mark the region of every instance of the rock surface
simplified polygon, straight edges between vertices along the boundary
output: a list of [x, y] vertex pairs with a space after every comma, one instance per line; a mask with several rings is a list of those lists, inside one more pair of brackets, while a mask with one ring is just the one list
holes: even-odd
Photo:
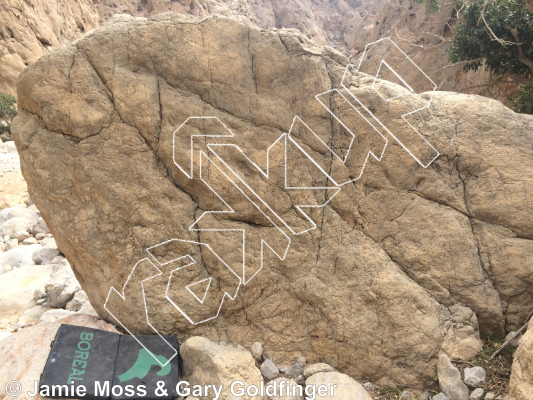
[[465, 368], [464, 373], [464, 383], [472, 388], [477, 388], [480, 384], [484, 382], [486, 378], [486, 371], [481, 367], [475, 366], [477, 367]]
[[317, 388], [321, 385], [326, 385], [329, 389], [334, 385], [338, 385], [333, 390], [333, 395], [331, 395], [331, 391], [328, 390], [327, 395], [319, 398], [326, 400], [340, 399], [347, 400], [372, 400], [372, 398], [363, 386], [347, 375], [336, 372], [322, 372], [313, 375], [306, 380], [306, 385], [311, 385]]
[[510, 384], [509, 400], [528, 400], [533, 398], [533, 318], [529, 323], [527, 332], [524, 335], [520, 341], [519, 346], [514, 355]]
[[306, 379], [307, 378], [317, 373], [322, 372], [333, 372], [334, 368], [327, 364], [323, 363], [317, 363], [308, 366], [304, 368], [303, 375]]
[[275, 378], [279, 375], [279, 369], [274, 362], [270, 359], [266, 359], [261, 365], [260, 370], [262, 375], [267, 379], [271, 380]]
[[[33, 390], [34, 382], [39, 380], [50, 351], [50, 346], [61, 324], [68, 324], [106, 330], [112, 332], [117, 332], [113, 326], [91, 316], [81, 314], [77, 314], [59, 321], [49, 323], [43, 322], [10, 335], [6, 338], [0, 341], [0, 354], [2, 354], [2, 368], [0, 368], [0, 398], [6, 397], [5, 388], [5, 384], [15, 378], [22, 386], [26, 390]], [[25, 396], [20, 398], [29, 398], [29, 396]]]
[[460, 400], [468, 400], [469, 396], [469, 391], [466, 385], [461, 381], [461, 373], [451, 362], [450, 358], [447, 355], [443, 354], [439, 357], [439, 361], [437, 366], [438, 372], [439, 385], [441, 390], [449, 399]]
[[254, 342], [251, 347], [250, 350], [252, 355], [257, 362], [261, 362], [263, 352], [263, 348], [262, 344], [258, 342]]
[[[196, 385], [223, 385], [221, 398], [228, 400], [234, 400], [241, 399], [248, 400], [255, 399], [253, 400], [264, 399], [260, 396], [251, 397], [245, 394], [241, 397], [233, 395], [230, 390], [231, 384], [236, 381], [240, 381], [245, 383], [245, 390], [249, 385], [253, 385], [259, 388], [263, 379], [259, 370], [255, 365], [254, 359], [248, 351], [227, 345], [220, 345], [212, 342], [206, 338], [198, 337], [191, 337], [184, 342], [180, 350], [180, 354], [183, 360], [183, 369], [184, 379], [189, 382], [191, 386]], [[212, 398], [212, 396], [199, 397], [199, 400], [207, 400]]]
[[483, 400], [484, 390], [480, 388], [477, 388], [470, 393], [469, 400]]
[[[237, 293], [236, 301], [225, 300], [217, 319], [194, 326], [163, 296], [171, 268], [145, 285], [151, 323], [162, 333], [175, 333], [182, 338], [200, 334], [216, 340], [230, 339], [247, 347], [259, 339], [269, 356], [287, 364], [303, 352], [311, 362], [324, 361], [351, 376], [414, 387], [435, 383], [436, 355], [443, 349], [450, 354], [466, 347], [473, 355], [480, 346], [478, 330], [498, 335], [522, 321], [533, 305], [533, 284], [529, 270], [533, 235], [531, 192], [533, 184], [532, 116], [515, 114], [494, 100], [448, 93], [435, 93], [431, 109], [420, 116], [421, 130], [441, 155], [429, 168], [423, 169], [391, 138], [382, 162], [369, 162], [360, 181], [344, 186], [326, 207], [310, 209], [310, 217], [319, 227], [292, 238], [284, 261], [269, 252], [261, 271]], [[266, 150], [290, 127], [296, 114], [337, 148], [346, 149], [340, 129], [313, 96], [339, 86], [348, 60], [331, 48], [317, 46], [293, 31], [263, 31], [223, 17], [201, 19], [168, 14], [148, 19], [123, 19], [94, 31], [77, 42], [46, 55], [24, 71], [18, 86], [20, 112], [12, 127], [31, 196], [98, 313], [111, 318], [102, 307], [111, 287], [122, 288], [136, 263], [147, 256], [145, 249], [173, 238], [208, 243], [236, 272], [242, 274], [242, 256], [227, 251], [242, 246], [238, 235], [187, 229], [206, 211], [225, 207], [199, 179], [189, 179], [173, 162], [173, 133], [189, 116], [216, 116], [236, 134], [229, 142], [236, 144], [259, 165], [266, 169]], [[227, 203], [240, 206], [235, 215], [208, 215], [199, 224], [201, 228], [245, 229], [259, 243], [264, 235], [276, 249], [285, 249], [286, 238], [231, 184], [222, 185]], [[261, 196], [275, 203], [279, 213], [302, 231], [311, 224], [292, 207], [300, 201], [323, 204], [325, 192], [312, 194], [288, 193], [280, 180], [267, 182], [243, 159], [236, 164]], [[126, 303], [115, 303], [117, 318], [137, 333], [151, 333], [142, 310], [131, 305], [142, 304], [141, 272], [128, 282]], [[297, 185], [328, 186], [328, 180], [308, 159], [299, 157], [293, 168]], [[408, 93], [391, 109], [374, 104], [377, 118], [391, 118], [397, 107], [424, 105], [426, 97]], [[349, 89], [363, 100], [371, 101], [372, 78], [356, 74]], [[318, 161], [324, 156], [317, 144], [306, 142], [306, 150]], [[176, 151], [189, 162], [186, 134]], [[212, 186], [225, 179], [211, 163]], [[399, 91], [394, 84], [378, 83], [386, 91]], [[193, 284], [198, 270], [182, 278]], [[326, 152], [324, 163], [329, 165], [332, 159]], [[457, 331], [451, 328], [459, 321], [462, 327]], [[102, 162], [113, 166], [103, 172]], [[191, 309], [204, 312], [196, 302]], [[357, 131], [361, 122], [352, 121]]]
[[[368, 0], [341, 0], [332, 2], [321, 0], [200, 0], [128, 0], [98, 1], [83, 0], [62, 3], [56, 8], [52, 0], [32, 0], [31, 4], [18, 0], [6, 0], [0, 7], [0, 24], [5, 42], [0, 42], [0, 91], [15, 93], [16, 80], [21, 70], [43, 54], [75, 39], [97, 26], [124, 18], [124, 14], [147, 17], [160, 13], [171, 11], [205, 17], [211, 14], [230, 16], [240, 21], [251, 23], [262, 28], [288, 28], [297, 29], [318, 43], [334, 45], [338, 50], [355, 55], [363, 51], [365, 45], [386, 36], [400, 36], [398, 43], [414, 61], [426, 70], [442, 90], [463, 90], [468, 86], [472, 86], [468, 93], [491, 93], [480, 84], [485, 83], [487, 72], [483, 71], [463, 73], [461, 65], [451, 67], [446, 51], [450, 33], [450, 17], [454, 16], [454, 3], [441, 3], [439, 12], [428, 14], [424, 5], [402, 0], [394, 3]], [[506, 101], [509, 93], [504, 89], [501, 98]]]
[[299, 376], [303, 375], [305, 366], [305, 362], [296, 362], [288, 368], [285, 372], [285, 377], [290, 378], [296, 378]]

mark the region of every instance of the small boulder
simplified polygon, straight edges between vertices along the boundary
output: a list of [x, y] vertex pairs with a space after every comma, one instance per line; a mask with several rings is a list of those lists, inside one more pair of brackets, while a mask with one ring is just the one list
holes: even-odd
[[31, 228], [31, 232], [33, 236], [37, 236], [39, 234], [47, 234], [51, 232], [46, 224], [46, 222], [41, 218], [43, 217], [39, 217], [34, 224], [32, 224]]
[[53, 259], [61, 254], [59, 250], [57, 248], [49, 247], [43, 247], [40, 249], [36, 250], [33, 254], [32, 259], [36, 264], [41, 265], [46, 264], [50, 264]]
[[441, 392], [441, 393], [438, 394], [431, 399], [433, 400], [449, 400], [449, 399], [445, 394]]
[[[222, 390], [221, 399], [229, 400], [233, 399], [246, 400], [257, 400], [261, 398], [257, 396], [251, 397], [246, 394], [246, 389], [252, 385], [259, 388], [263, 380], [260, 372], [250, 352], [229, 345], [225, 346], [215, 343], [203, 337], [191, 337], [184, 342], [180, 350], [180, 354], [183, 360], [183, 379], [196, 385], [222, 385]], [[231, 394], [231, 384], [236, 381], [244, 382], [244, 386], [237, 385], [233, 390], [243, 390], [245, 395], [237, 397]]]
[[51, 260], [50, 264], [57, 264], [64, 259], [66, 258], [64, 257], [60, 255], [61, 256], [56, 256], [55, 258]]
[[19, 242], [17, 243], [21, 243], [25, 240], [31, 237], [31, 234], [27, 231], [19, 231], [9, 236], [13, 239], [15, 239]]
[[27, 245], [38, 244], [38, 242], [36, 238], [32, 237], [25, 238], [22, 242], [23, 245]]
[[449, 357], [445, 354], [441, 354], [438, 361], [437, 368], [438, 378], [441, 391], [450, 399], [459, 400], [468, 400], [469, 395], [469, 391], [466, 385], [461, 380], [461, 373], [452, 363]]
[[80, 308], [81, 309], [77, 312], [81, 314], [86, 314], [99, 317], [96, 311], [89, 302], [87, 302]]
[[40, 316], [39, 322], [54, 322], [68, 317], [75, 313], [71, 312], [73, 311], [70, 311], [62, 309], [58, 309], [54, 310], [50, 310], [45, 312]]
[[39, 233], [35, 235], [35, 238], [39, 241], [41, 241], [46, 238], [46, 234], [44, 233]]
[[44, 290], [44, 286], [49, 279], [52, 270], [52, 266], [44, 266], [30, 265], [14, 269], [7, 274], [1, 276], [0, 283], [0, 319], [8, 318], [16, 314], [21, 314], [26, 310], [35, 306], [34, 291], [40, 288]]
[[47, 311], [44, 307], [38, 305], [27, 310], [19, 317], [17, 321], [17, 325], [23, 326], [27, 326], [32, 325], [38, 323], [42, 315]]
[[[27, 246], [22, 246], [10, 249], [0, 255], [0, 265], [9, 265], [15, 268], [23, 267], [21, 266], [25, 265], [34, 265], [32, 258], [33, 257], [33, 253], [41, 247], [40, 245], [29, 245]], [[11, 239], [14, 240], [16, 243], [16, 239]]]
[[13, 207], [4, 209], [5, 210], [0, 211], [0, 225], [9, 220], [17, 217], [24, 218], [28, 220], [32, 223], [36, 222], [38, 217], [37, 213], [33, 210], [27, 208], [21, 205]]
[[483, 400], [484, 390], [480, 388], [476, 388], [470, 395], [469, 400]]
[[[315, 363], [317, 364], [312, 364], [306, 367], [303, 372], [303, 377], [307, 378], [317, 373], [324, 372], [333, 372], [334, 368], [331, 366], [325, 363]], [[370, 389], [366, 390], [371, 390], [371, 384], [372, 383], [368, 382], [363, 385], [370, 384]], [[366, 389], [366, 385], [365, 388]]]
[[279, 369], [274, 362], [270, 359], [266, 359], [261, 365], [260, 369], [261, 373], [266, 379], [271, 380], [275, 378], [279, 375]]
[[486, 380], [486, 371], [481, 367], [475, 366], [477, 367], [467, 368], [464, 371], [464, 383], [472, 388], [477, 388], [480, 384]]
[[[326, 385], [328, 390], [327, 395], [322, 397], [318, 397], [319, 399], [324, 400], [342, 399], [343, 400], [372, 400], [372, 398], [363, 386], [347, 375], [337, 372], [322, 372], [313, 375], [306, 380], [306, 385], [314, 386], [318, 390], [319, 385]], [[338, 385], [333, 390], [333, 396], [330, 390], [333, 385]]]
[[7, 235], [11, 237], [13, 235], [19, 232], [28, 232], [29, 234], [32, 224], [31, 220], [24, 217], [14, 217], [4, 222], [2, 226], [2, 231], [3, 235]]
[[257, 342], [254, 342], [251, 347], [251, 352], [254, 359], [258, 362], [260, 362], [262, 358], [263, 351], [263, 347], [261, 343]]
[[59, 308], [64, 308], [69, 301], [72, 300], [77, 291], [81, 290], [81, 288], [73, 273], [68, 261], [66, 259], [53, 266], [53, 271], [48, 282], [45, 286], [46, 296], [50, 307]]
[[75, 293], [73, 298], [67, 303], [65, 308], [70, 311], [74, 311], [75, 312], [80, 310], [83, 306], [83, 305], [89, 301], [87, 294], [82, 290], [80, 290]]
[[291, 378], [296, 378], [304, 373], [305, 363], [299, 362], [297, 362], [293, 364], [293, 365], [289, 367], [285, 373], [285, 377], [288, 378], [293, 379]]

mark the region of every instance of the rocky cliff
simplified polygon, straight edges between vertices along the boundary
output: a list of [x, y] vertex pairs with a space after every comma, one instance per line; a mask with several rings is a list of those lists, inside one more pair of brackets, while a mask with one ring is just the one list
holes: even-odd
[[98, 26], [99, 18], [90, 0], [84, 0], [72, 2], [58, 2], [54, 0], [5, 0], [0, 3], [0, 91], [14, 94], [17, 77], [25, 66], [33, 62], [50, 50], [58, 47], [79, 37], [84, 33]]
[[[461, 66], [451, 66], [445, 51], [455, 22], [455, 11], [453, 3], [442, 2], [440, 11], [430, 15], [426, 13], [424, 4], [413, 4], [408, 0], [389, 1], [349, 0], [326, 1], [322, 0], [253, 0], [230, 1], [226, 0], [112, 0], [85, 0], [60, 3], [48, 0], [6, 0], [0, 6], [0, 91], [15, 93], [16, 80], [23, 68], [47, 52], [80, 37], [86, 32], [109, 21], [116, 14], [125, 14], [146, 17], [169, 11], [200, 16], [217, 14], [232, 17], [242, 22], [251, 23], [263, 29], [276, 28], [295, 28], [317, 43], [330, 45], [349, 56], [356, 58], [368, 43], [387, 36], [393, 37], [406, 53], [431, 76], [441, 90], [462, 91], [478, 94], [490, 95], [482, 85], [487, 82], [488, 77], [483, 71], [464, 73]], [[505, 102], [509, 91], [502, 87], [502, 92], [495, 95]]]
[[[408, 123], [398, 116], [426, 106], [432, 94], [405, 93], [405, 88], [350, 70], [345, 75], [348, 59], [331, 48], [318, 46], [292, 30], [264, 30], [224, 17], [197, 18], [164, 13], [153, 18], [121, 19], [45, 56], [24, 70], [18, 85], [20, 113], [12, 126], [29, 192], [97, 311], [135, 333], [154, 332], [147, 321], [161, 333], [176, 333], [181, 340], [193, 334], [249, 345], [256, 340], [264, 343], [266, 355], [282, 362], [304, 354], [311, 362], [325, 361], [356, 378], [420, 387], [434, 383], [439, 352], [467, 359], [480, 350], [479, 332], [499, 334], [522, 323], [533, 305], [531, 271], [533, 158], [532, 117], [516, 114], [497, 102], [481, 97], [435, 92], [431, 104]], [[382, 131], [378, 136], [360, 116], [364, 111], [395, 125], [396, 138], [411, 138], [411, 155], [391, 136]], [[411, 134], [415, 125], [432, 149]], [[364, 165], [367, 149], [373, 149], [376, 158]], [[414, 159], [429, 160], [438, 158], [425, 169]], [[350, 163], [345, 158], [353, 147]]]

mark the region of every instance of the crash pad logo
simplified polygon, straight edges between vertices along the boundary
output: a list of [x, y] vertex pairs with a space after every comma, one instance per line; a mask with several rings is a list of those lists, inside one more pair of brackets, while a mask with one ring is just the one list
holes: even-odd
[[[300, 116], [295, 116], [289, 131], [278, 137], [266, 151], [266, 169], [258, 165], [233, 141], [236, 137], [220, 118], [209, 116], [191, 116], [173, 133], [173, 162], [186, 178], [207, 188], [206, 193], [223, 204], [223, 209], [203, 212], [188, 229], [208, 239], [212, 234], [227, 235], [232, 250], [236, 248], [235, 236], [242, 251], [238, 262], [225, 260], [208, 243], [191, 241], [175, 238], [147, 249], [149, 256], [136, 264], [121, 291], [111, 287], [104, 308], [127, 330], [108, 305], [110, 299], [119, 297], [123, 300], [132, 275], [142, 276], [142, 294], [145, 299], [145, 284], [163, 275], [162, 269], [171, 271], [166, 281], [165, 298], [194, 326], [218, 317], [225, 300], [235, 300], [240, 286], [249, 284], [261, 271], [265, 253], [270, 252], [281, 260], [285, 259], [294, 237], [315, 229], [316, 225], [306, 212], [312, 207], [324, 207], [346, 184], [359, 180], [371, 157], [377, 162], [381, 161], [391, 137], [422, 167], [427, 168], [440, 154], [415, 127], [416, 114], [430, 106], [436, 85], [391, 39], [385, 38], [367, 45], [357, 67], [348, 64], [339, 87], [314, 96], [331, 117], [332, 125], [340, 137], [341, 145], [327, 144], [322, 133], [312, 129]], [[355, 76], [359, 71], [373, 77], [372, 90], [358, 91]], [[175, 350], [166, 358], [160, 360], [147, 350], [142, 356], [152, 355], [162, 367], [178, 354]], [[428, 93], [417, 98], [416, 105], [401, 98], [409, 93]], [[257, 224], [236, 224], [242, 214], [258, 220]], [[395, 89], [380, 84], [380, 79], [398, 83]], [[151, 324], [145, 300], [145, 312], [148, 325], [164, 340]], [[142, 373], [128, 371], [124, 378]], [[194, 145], [203, 142], [203, 150]], [[409, 78], [402, 75], [405, 71], [409, 71]]]
[[157, 376], [165, 376], [169, 374], [171, 370], [171, 365], [165, 357], [159, 355], [155, 355], [144, 348], [140, 348], [137, 360], [135, 362], [127, 371], [120, 375], [118, 375], [118, 380], [123, 383], [136, 378], [140, 379], [144, 379], [148, 374], [152, 368], [152, 366], [156, 366], [160, 369], [156, 373]]

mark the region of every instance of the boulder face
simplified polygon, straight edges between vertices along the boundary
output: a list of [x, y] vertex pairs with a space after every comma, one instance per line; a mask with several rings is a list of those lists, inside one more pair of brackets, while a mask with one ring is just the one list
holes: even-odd
[[[12, 129], [31, 196], [96, 310], [109, 321], [118, 322], [133, 333], [153, 333], [149, 323], [162, 334], [175, 333], [181, 340], [196, 335], [249, 346], [262, 341], [267, 356], [285, 364], [304, 354], [310, 362], [325, 362], [355, 378], [413, 387], [425, 387], [435, 382], [437, 357], [443, 351], [454, 357], [479, 350], [479, 333], [500, 335], [522, 323], [533, 304], [532, 259], [533, 117], [514, 113], [499, 103], [482, 97], [436, 92], [430, 106], [409, 120], [441, 155], [425, 169], [388, 134], [379, 137], [355, 111], [365, 112], [351, 96], [355, 96], [381, 120], [394, 125], [396, 137], [414, 139], [407, 145], [420, 160], [430, 160], [436, 154], [417, 138], [399, 116], [427, 105], [431, 94], [406, 93], [401, 87], [349, 69], [343, 80], [348, 60], [333, 49], [316, 45], [294, 31], [261, 30], [225, 17], [194, 18], [171, 13], [149, 18], [123, 18], [41, 58], [24, 71], [18, 83], [19, 112]], [[389, 141], [380, 163], [371, 157], [357, 181], [368, 149], [383, 149], [385, 136]], [[354, 135], [356, 145], [351, 161], [343, 163]], [[332, 117], [326, 106], [344, 122]]]
[[525, 400], [533, 398], [533, 320], [531, 320], [528, 325], [528, 330], [521, 340], [518, 348], [515, 354], [512, 368], [510, 384], [510, 396], [509, 400]]

